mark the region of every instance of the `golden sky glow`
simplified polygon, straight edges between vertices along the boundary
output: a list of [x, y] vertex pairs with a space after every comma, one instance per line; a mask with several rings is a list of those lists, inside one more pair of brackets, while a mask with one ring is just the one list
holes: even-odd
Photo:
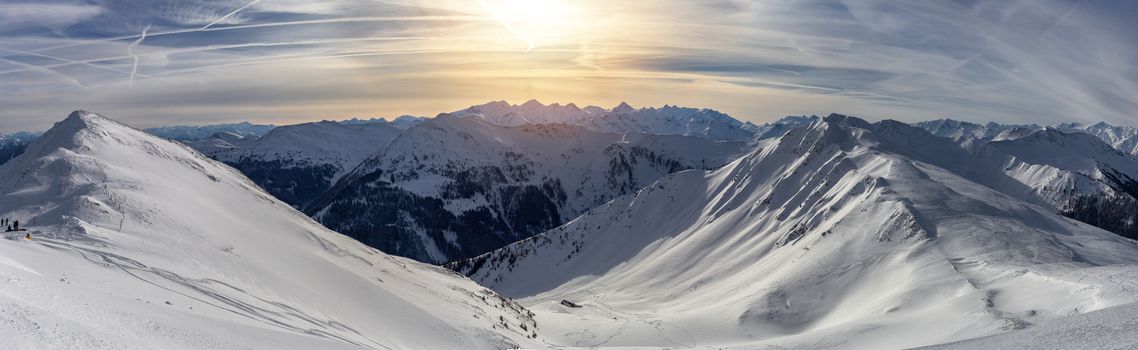
[[0, 122], [0, 132], [43, 129], [73, 109], [86, 108], [143, 126], [177, 123], [194, 124], [246, 120], [275, 123], [409, 114], [430, 116], [493, 100], [559, 102], [610, 107], [624, 100], [641, 107], [674, 104], [718, 109], [740, 119], [760, 122], [794, 114], [848, 113], [866, 117], [914, 120], [947, 117], [978, 121], [1037, 122], [1079, 120], [1127, 123], [1138, 106], [1138, 76], [1132, 63], [1138, 55], [1128, 14], [1138, 14], [1134, 7], [1042, 1], [1019, 5], [1004, 1], [959, 2], [734, 0], [644, 1], [558, 0], [338, 0], [317, 2], [297, 0], [159, 0], [147, 1], [12, 0], [0, 5]]

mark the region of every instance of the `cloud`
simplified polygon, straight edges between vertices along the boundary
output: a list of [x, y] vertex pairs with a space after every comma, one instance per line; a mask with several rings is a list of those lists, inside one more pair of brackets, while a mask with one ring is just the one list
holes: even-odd
[[96, 2], [63, 0], [11, 1], [0, 7], [0, 69], [1, 132], [45, 128], [72, 108], [87, 108], [142, 123], [174, 123], [231, 118], [269, 121], [331, 118], [358, 115], [432, 114], [490, 100], [544, 100], [609, 105], [626, 99], [638, 105], [681, 104], [716, 108], [748, 120], [770, 120], [783, 115], [838, 112], [912, 120], [947, 117], [978, 121], [1032, 122], [1099, 121], [1138, 126], [1133, 114], [1138, 108], [1138, 45], [1137, 4], [1130, 2], [1076, 2], [1041, 0], [898, 1], [876, 0], [648, 0], [642, 1], [560, 0], [575, 7], [531, 49], [476, 1], [357, 0], [313, 1], [291, 0], [104, 0]]

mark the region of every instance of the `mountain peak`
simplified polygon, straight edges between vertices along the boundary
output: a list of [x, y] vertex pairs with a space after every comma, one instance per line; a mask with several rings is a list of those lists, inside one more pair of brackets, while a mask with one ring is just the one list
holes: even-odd
[[628, 113], [634, 112], [635, 110], [633, 107], [626, 102], [621, 102], [620, 104], [612, 109], [612, 112], [619, 114]]
[[533, 108], [540, 107], [545, 107], [545, 105], [535, 99], [530, 99], [522, 105], [520, 106], [525, 107]]
[[94, 123], [98, 123], [104, 121], [109, 121], [109, 119], [98, 114], [84, 110], [77, 110], [70, 113], [68, 117], [57, 123], [53, 129], [58, 128], [80, 129], [89, 126]]

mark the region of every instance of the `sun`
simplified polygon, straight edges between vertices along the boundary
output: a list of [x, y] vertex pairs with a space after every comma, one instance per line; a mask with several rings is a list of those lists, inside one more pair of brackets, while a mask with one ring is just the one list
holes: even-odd
[[528, 51], [543, 45], [567, 41], [580, 34], [581, 24], [578, 11], [565, 0], [478, 0], [482, 7], [492, 16], [513, 36], [527, 45]]

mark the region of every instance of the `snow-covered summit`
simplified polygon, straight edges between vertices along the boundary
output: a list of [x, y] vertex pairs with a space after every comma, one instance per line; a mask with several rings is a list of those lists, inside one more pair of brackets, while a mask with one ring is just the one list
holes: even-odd
[[0, 336], [10, 348], [165, 349], [223, 349], [498, 348], [538, 346], [529, 312], [468, 280], [438, 268], [387, 255], [325, 228], [264, 192], [239, 173], [180, 144], [165, 140], [92, 113], [79, 111], [60, 122], [13, 161], [0, 166], [0, 217], [17, 220], [29, 231], [5, 234], [0, 250], [0, 323]]
[[[972, 179], [981, 177], [937, 164], [952, 157], [976, 157], [976, 153], [951, 150], [957, 143], [896, 121], [871, 122], [833, 114], [763, 142], [756, 151], [717, 171], [683, 171], [593, 210], [566, 225], [453, 267], [532, 308], [549, 334], [565, 334], [551, 341], [586, 346], [668, 347], [672, 346], [822, 348], [904, 348], [979, 337], [1021, 328], [1075, 314], [1138, 301], [1138, 246], [1135, 242], [1058, 215], [1050, 209], [1025, 202]], [[566, 307], [561, 299], [581, 307]]]

